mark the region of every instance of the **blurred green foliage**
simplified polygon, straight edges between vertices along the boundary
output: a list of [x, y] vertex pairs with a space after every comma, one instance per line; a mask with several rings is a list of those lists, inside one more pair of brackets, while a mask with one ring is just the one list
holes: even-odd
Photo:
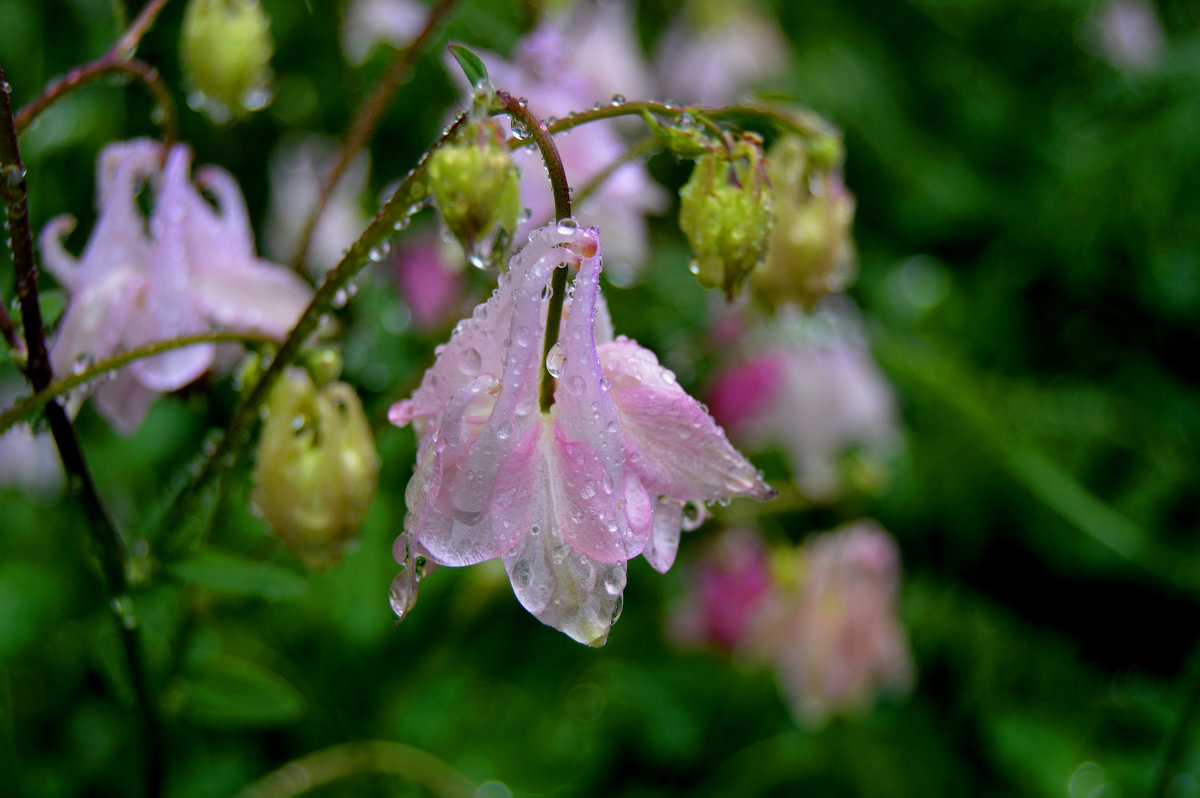
[[[1182, 0], [1158, 3], [1168, 39], [1158, 61], [1143, 69], [1116, 69], [1088, 48], [1094, 2], [989, 0], [778, 1], [770, 5], [791, 41], [790, 70], [772, 89], [827, 116], [846, 131], [847, 185], [856, 194], [862, 276], [853, 293], [867, 311], [878, 357], [901, 392], [907, 443], [885, 494], [834, 509], [876, 516], [901, 542], [907, 576], [902, 602], [919, 672], [913, 695], [814, 731], [796, 727], [766, 670], [705, 653], [679, 653], [665, 641], [665, 614], [682, 578], [632, 563], [624, 614], [603, 650], [582, 648], [524, 613], [499, 569], [440, 570], [423, 583], [418, 608], [397, 628], [385, 599], [415, 446], [410, 432], [382, 424], [387, 405], [415, 385], [441, 333], [395, 335], [377, 321], [398, 301], [391, 281], [377, 273], [342, 313], [347, 371], [377, 425], [383, 473], [360, 547], [335, 569], [312, 576], [263, 533], [242, 478], [220, 499], [209, 547], [163, 571], [133, 598], [166, 722], [170, 796], [227, 796], [292, 759], [343, 741], [401, 740], [437, 756], [496, 794], [559, 796], [1127, 796], [1149, 794], [1170, 745], [1179, 750], [1166, 795], [1200, 796], [1200, 735], [1182, 722], [1197, 675], [1200, 606], [1200, 401], [1196, 355], [1200, 336], [1200, 8]], [[15, 796], [137, 795], [141, 787], [141, 737], [120, 647], [75, 504], [0, 491], [0, 772]], [[304, 129], [340, 136], [390, 59], [381, 49], [360, 69], [346, 67], [337, 42], [341, 3], [262, 0], [272, 20], [275, 103], [226, 128], [186, 109], [177, 47], [184, 2], [170, 2], [138, 53], [162, 71], [180, 103], [183, 141], [239, 177], [258, 230], [266, 209], [268, 155], [284, 133]], [[103, 495], [122, 529], [140, 531], [234, 404], [228, 384], [158, 403], [137, 437], [119, 440], [87, 409], [77, 424]], [[155, 133], [144, 89], [105, 81], [70, 95], [21, 137], [34, 227], [67, 211], [91, 229], [94, 157], [106, 141]], [[674, 210], [655, 221], [653, 267], [646, 282], [608, 296], [617, 328], [653, 348], [693, 387], [703, 385], [717, 359], [705, 343], [706, 297], [688, 273]], [[6, 0], [0, 10], [0, 56], [18, 108], [52, 78], [105, 51], [122, 28], [119, 0]], [[420, 59], [372, 143], [372, 196], [407, 171], [439, 132], [456, 95], [438, 47]], [[515, 1], [463, 0], [441, 37], [505, 52], [532, 23], [535, 9]], [[403, 778], [361, 775], [311, 795], [422, 795]], [[826, 522], [829, 513], [791, 511], [764, 522], [793, 541]], [[641, 3], [638, 31], [650, 49], [680, 3]], [[674, 190], [687, 174], [663, 156], [650, 166]], [[11, 299], [10, 263], [0, 260], [4, 299]], [[683, 560], [712, 528], [684, 539]]]

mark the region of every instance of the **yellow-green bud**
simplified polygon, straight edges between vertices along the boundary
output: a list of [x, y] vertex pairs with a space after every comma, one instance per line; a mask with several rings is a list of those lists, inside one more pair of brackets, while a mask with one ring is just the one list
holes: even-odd
[[260, 437], [254, 477], [254, 498], [264, 517], [281, 541], [308, 565], [318, 570], [337, 562], [362, 525], [376, 490], [379, 460], [359, 398], [348, 385], [336, 381], [317, 389], [305, 369], [289, 368], [272, 391]]
[[680, 227], [689, 240], [693, 256], [691, 268], [705, 287], [721, 287], [730, 300], [736, 294], [745, 278], [762, 261], [772, 226], [772, 200], [766, 182], [761, 145], [757, 139], [746, 137], [734, 146], [732, 155], [721, 148], [699, 159], [688, 182], [681, 190]]
[[855, 204], [854, 198], [844, 187], [838, 165], [841, 160], [841, 149], [835, 138], [818, 140], [811, 148], [795, 135], [779, 139], [769, 152], [768, 169], [775, 201], [775, 218], [765, 262], [751, 277], [754, 293], [770, 308], [791, 300], [809, 308], [824, 295], [846, 289], [855, 277], [855, 256], [851, 233]]
[[520, 210], [519, 173], [504, 142], [503, 132], [495, 122], [489, 121], [469, 125], [462, 137], [439, 148], [431, 156], [427, 171], [431, 190], [448, 228], [460, 241], [469, 253], [476, 253], [501, 233], [511, 238], [517, 226]]
[[260, 109], [269, 102], [270, 60], [273, 49], [268, 17], [257, 0], [190, 0], [185, 12], [181, 40], [181, 57], [183, 69], [191, 90], [188, 104], [207, 113], [217, 122], [225, 122], [246, 112]]

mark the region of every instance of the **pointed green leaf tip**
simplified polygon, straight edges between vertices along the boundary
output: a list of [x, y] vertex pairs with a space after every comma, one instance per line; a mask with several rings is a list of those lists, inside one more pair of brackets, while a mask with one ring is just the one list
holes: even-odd
[[490, 79], [485, 65], [481, 59], [466, 47], [458, 44], [449, 44], [448, 49], [455, 58], [473, 87], [478, 87], [482, 84], [490, 86]]

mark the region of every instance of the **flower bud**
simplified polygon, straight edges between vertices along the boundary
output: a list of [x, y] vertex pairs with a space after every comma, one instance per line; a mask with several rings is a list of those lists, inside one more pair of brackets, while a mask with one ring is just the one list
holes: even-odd
[[772, 199], [767, 186], [761, 145], [758, 140], [747, 136], [734, 145], [732, 153], [722, 149], [699, 158], [689, 181], [681, 190], [680, 226], [690, 242], [693, 255], [691, 268], [705, 287], [721, 287], [729, 300], [736, 294], [745, 278], [763, 258], [772, 225]]
[[185, 13], [181, 41], [182, 67], [192, 90], [188, 104], [207, 113], [217, 122], [225, 122], [247, 111], [259, 110], [269, 102], [270, 59], [273, 49], [268, 17], [257, 0], [190, 0]]
[[268, 414], [262, 428], [254, 477], [254, 498], [264, 517], [281, 541], [309, 566], [317, 570], [338, 562], [344, 549], [360, 529], [376, 490], [379, 461], [360, 400], [347, 384], [334, 381], [318, 389], [305, 370], [293, 368], [284, 373], [266, 405]]
[[498, 237], [511, 238], [517, 226], [520, 209], [519, 174], [504, 141], [503, 133], [495, 122], [472, 123], [459, 140], [446, 144], [432, 154], [428, 168], [430, 187], [447, 226], [463, 245], [469, 254], [474, 255], [490, 245]]
[[791, 300], [809, 308], [824, 295], [845, 290], [855, 277], [855, 255], [851, 234], [855, 205], [854, 197], [845, 189], [840, 172], [841, 148], [835, 137], [825, 137], [807, 145], [797, 136], [786, 136], [771, 148], [767, 166], [775, 202], [775, 220], [764, 264], [751, 278], [755, 294], [770, 308]]

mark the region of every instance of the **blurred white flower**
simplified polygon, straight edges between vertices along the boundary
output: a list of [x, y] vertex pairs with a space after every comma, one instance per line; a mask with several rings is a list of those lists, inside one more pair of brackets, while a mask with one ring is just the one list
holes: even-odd
[[[281, 263], [291, 263], [299, 250], [302, 236], [317, 205], [324, 182], [338, 158], [338, 145], [335, 140], [317, 135], [285, 140], [273, 152], [270, 164], [271, 193], [264, 235], [265, 249], [270, 256]], [[344, 253], [365, 229], [369, 220], [358, 202], [365, 188], [370, 165], [369, 154], [363, 151], [354, 158], [335, 186], [312, 233], [303, 264], [307, 272], [318, 278], [337, 265]]]
[[844, 310], [829, 312], [828, 305], [815, 316], [803, 317], [793, 308], [786, 310], [772, 327], [746, 339], [747, 357], [718, 376], [707, 399], [714, 415], [736, 441], [752, 451], [776, 444], [786, 452], [797, 486], [812, 501], [832, 501], [843, 492], [842, 458], [850, 448], [861, 447], [880, 457], [890, 454], [900, 439], [893, 390], [873, 361], [855, 319]]
[[1154, 6], [1146, 0], [1108, 0], [1097, 8], [1090, 21], [1087, 36], [1089, 47], [1094, 53], [1120, 69], [1145, 69], [1151, 67], [1159, 61], [1166, 44], [1164, 31]]
[[660, 89], [669, 100], [687, 104], [726, 104], [736, 101], [743, 92], [781, 74], [787, 66], [787, 43], [777, 23], [764, 17], [752, 4], [725, 4], [714, 0], [696, 0], [682, 10], [663, 34], [656, 51], [655, 69]]
[[[29, 424], [21, 423], [0, 434], [0, 489], [11, 487], [37, 494], [48, 495], [55, 493], [61, 488], [63, 477], [61, 463], [54, 443], [49, 433], [34, 434]], [[0, 379], [0, 410], [7, 410], [22, 393], [22, 383], [17, 380]]]
[[398, 48], [405, 46], [420, 32], [428, 15], [428, 8], [415, 0], [349, 0], [343, 21], [341, 32], [342, 48], [348, 62], [353, 66], [361, 65], [378, 43], [388, 43]]

